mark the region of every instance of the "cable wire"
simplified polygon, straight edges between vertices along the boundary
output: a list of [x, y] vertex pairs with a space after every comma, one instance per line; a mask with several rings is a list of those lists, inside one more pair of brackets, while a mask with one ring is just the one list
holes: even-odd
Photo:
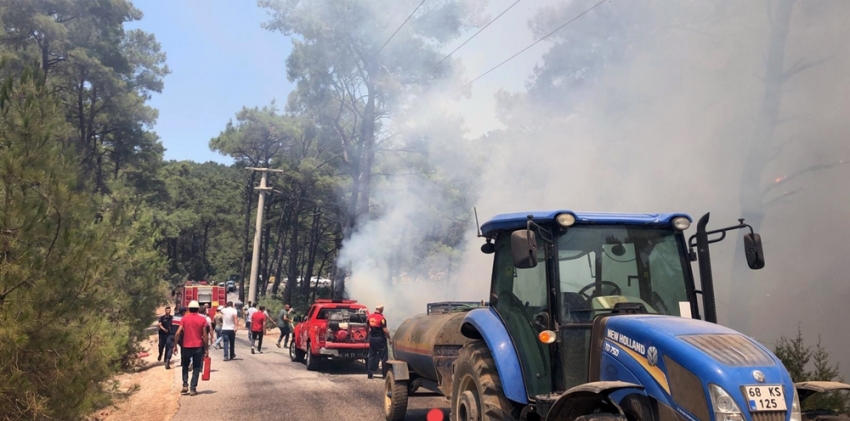
[[461, 89], [472, 84], [473, 83], [521, 54], [540, 42], [568, 25], [591, 11], [605, 2], [611, 0], [602, 0], [583, 12], [559, 27], [552, 31], [523, 49], [494, 67], [480, 75], [471, 81], [462, 86]]
[[412, 17], [420, 7], [424, 4], [425, 0], [422, 1], [396, 30], [389, 38], [374, 55], [373, 60], [380, 52], [394, 37], [400, 30]]
[[485, 29], [497, 20], [508, 11], [522, 0], [517, 0], [495, 18], [488, 23], [459, 46], [452, 51], [432, 67], [428, 72], [432, 71], [451, 56], [457, 51], [465, 45], [479, 34]]

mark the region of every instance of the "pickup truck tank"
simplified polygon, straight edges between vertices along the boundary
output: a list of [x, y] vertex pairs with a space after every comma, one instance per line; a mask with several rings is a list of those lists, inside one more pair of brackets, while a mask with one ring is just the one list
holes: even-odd
[[393, 343], [392, 347], [394, 358], [406, 362], [409, 369], [421, 377], [436, 382], [442, 393], [450, 393], [452, 382], [452, 364], [457, 357], [459, 350], [470, 340], [461, 334], [461, 325], [468, 312], [454, 312], [442, 314], [423, 314], [407, 319], [398, 327], [393, 336]]

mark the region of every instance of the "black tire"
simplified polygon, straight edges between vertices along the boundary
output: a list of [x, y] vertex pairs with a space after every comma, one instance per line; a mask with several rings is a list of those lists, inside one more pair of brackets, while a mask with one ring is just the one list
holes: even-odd
[[315, 356], [312, 352], [311, 345], [309, 341], [306, 345], [307, 350], [305, 354], [305, 363], [308, 371], [317, 371], [319, 368], [321, 360]]
[[403, 421], [406, 415], [408, 403], [408, 381], [396, 381], [391, 370], [386, 376], [384, 392], [384, 413], [387, 421]]
[[[451, 420], [456, 421], [512, 421], [517, 419], [520, 408], [505, 397], [502, 390], [502, 382], [496, 370], [495, 362], [485, 342], [477, 339], [467, 344], [459, 351], [458, 358], [454, 363], [451, 404]], [[469, 407], [476, 404], [477, 408]]]
[[303, 361], [305, 356], [305, 352], [295, 347], [294, 340], [291, 344], [290, 342], [289, 351], [289, 355], [291, 359], [291, 361], [296, 362], [301, 362]]
[[627, 418], [622, 415], [617, 414], [605, 413], [598, 413], [594, 414], [590, 414], [581, 416], [575, 419], [574, 421], [627, 421]]

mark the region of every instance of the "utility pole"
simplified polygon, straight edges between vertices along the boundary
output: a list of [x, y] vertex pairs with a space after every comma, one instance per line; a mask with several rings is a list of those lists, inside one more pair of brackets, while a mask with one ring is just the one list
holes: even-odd
[[261, 171], [262, 175], [259, 187], [255, 189], [259, 191], [259, 198], [254, 239], [252, 262], [249, 287], [249, 292], [247, 300], [252, 303], [256, 304], [257, 281], [259, 261], [259, 254], [261, 241], [262, 225], [264, 206], [264, 199], [266, 191], [273, 190], [267, 186], [267, 176], [269, 172], [283, 173], [283, 170], [264, 168], [247, 167], [246, 170], [255, 171]]

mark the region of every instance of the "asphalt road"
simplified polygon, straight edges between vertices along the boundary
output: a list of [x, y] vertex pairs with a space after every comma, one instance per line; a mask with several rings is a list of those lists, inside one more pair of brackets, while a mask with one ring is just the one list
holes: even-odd
[[[197, 396], [184, 395], [180, 399], [180, 407], [173, 421], [221, 420], [230, 419], [243, 421], [258, 420], [361, 420], [376, 421], [383, 420], [383, 396], [384, 380], [378, 376], [370, 380], [366, 378], [364, 363], [325, 362], [320, 372], [307, 371], [304, 364], [290, 361], [288, 349], [274, 346], [278, 335], [270, 333], [264, 340], [263, 354], [251, 354], [246, 329], [237, 332], [236, 359], [224, 363], [222, 350], [211, 349], [211, 381], [199, 381]], [[409, 401], [406, 421], [427, 421], [427, 412], [433, 408], [440, 408], [448, 421], [448, 401], [445, 397], [421, 388]], [[178, 393], [182, 384], [180, 369], [179, 364], [173, 368], [175, 372], [173, 392]]]

